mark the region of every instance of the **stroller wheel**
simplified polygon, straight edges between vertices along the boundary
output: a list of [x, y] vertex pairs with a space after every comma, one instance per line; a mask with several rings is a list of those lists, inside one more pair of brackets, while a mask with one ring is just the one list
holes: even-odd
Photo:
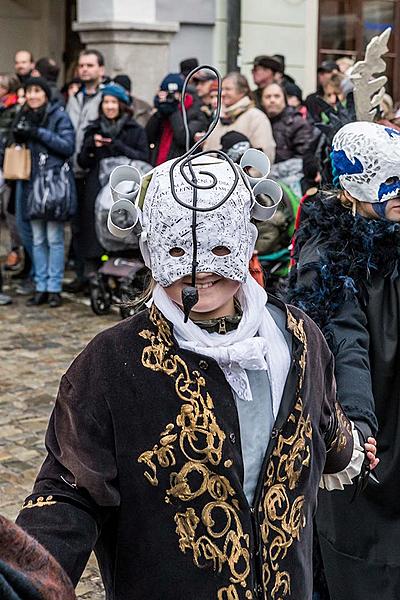
[[111, 304], [111, 293], [105, 290], [104, 293], [98, 285], [94, 285], [90, 284], [90, 297], [91, 307], [94, 313], [98, 315], [104, 315], [110, 312]]

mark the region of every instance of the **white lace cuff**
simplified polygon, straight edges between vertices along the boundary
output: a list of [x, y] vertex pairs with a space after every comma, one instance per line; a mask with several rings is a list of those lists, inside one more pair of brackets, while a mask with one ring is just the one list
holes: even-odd
[[344, 486], [352, 484], [355, 477], [360, 474], [362, 465], [365, 457], [364, 449], [361, 445], [359, 435], [355, 427], [353, 422], [351, 422], [354, 443], [352, 456], [350, 461], [346, 468], [337, 473], [331, 474], [323, 474], [319, 486], [321, 488], [329, 491], [336, 490], [343, 490]]

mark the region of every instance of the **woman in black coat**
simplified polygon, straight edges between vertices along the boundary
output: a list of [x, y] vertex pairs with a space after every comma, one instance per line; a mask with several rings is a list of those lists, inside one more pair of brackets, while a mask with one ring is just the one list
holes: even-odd
[[97, 238], [95, 230], [95, 206], [96, 198], [102, 186], [99, 180], [99, 173], [101, 160], [110, 157], [123, 156], [133, 160], [147, 161], [149, 152], [146, 131], [132, 118], [132, 112], [129, 107], [130, 99], [123, 87], [111, 82], [102, 89], [102, 101], [99, 108], [99, 118], [88, 124], [81, 150], [78, 156], [78, 162], [81, 167], [89, 170], [86, 182], [84, 202], [80, 209], [80, 224], [79, 241], [81, 253], [85, 260], [85, 275], [88, 275], [97, 268], [103, 250]]

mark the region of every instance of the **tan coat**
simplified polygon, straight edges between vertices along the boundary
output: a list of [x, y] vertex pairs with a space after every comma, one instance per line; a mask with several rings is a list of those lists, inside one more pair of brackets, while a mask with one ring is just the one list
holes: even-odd
[[230, 118], [232, 122], [225, 125], [220, 121], [210, 136], [206, 141], [203, 148], [204, 150], [221, 149], [221, 145], [220, 141], [222, 136], [229, 131], [236, 131], [248, 137], [252, 147], [259, 149], [265, 152], [272, 164], [275, 157], [275, 149], [276, 145], [273, 136], [270, 122], [266, 114], [257, 108], [249, 97], [245, 96], [236, 103], [225, 110], [225, 117]]

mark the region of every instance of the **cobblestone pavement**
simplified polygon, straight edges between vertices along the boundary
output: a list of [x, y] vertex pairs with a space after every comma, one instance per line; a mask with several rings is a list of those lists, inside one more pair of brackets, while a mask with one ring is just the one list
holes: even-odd
[[[26, 297], [16, 296], [12, 305], [0, 307], [0, 479], [0, 512], [11, 519], [15, 518], [24, 499], [30, 491], [36, 474], [44, 456], [44, 432], [55, 398], [60, 378], [76, 355], [96, 333], [118, 322], [120, 316], [113, 314], [101, 317], [95, 316], [89, 307], [74, 299], [67, 299], [61, 308], [25, 307]], [[90, 600], [104, 600], [104, 594], [95, 559], [92, 557], [77, 589], [78, 598]]]

